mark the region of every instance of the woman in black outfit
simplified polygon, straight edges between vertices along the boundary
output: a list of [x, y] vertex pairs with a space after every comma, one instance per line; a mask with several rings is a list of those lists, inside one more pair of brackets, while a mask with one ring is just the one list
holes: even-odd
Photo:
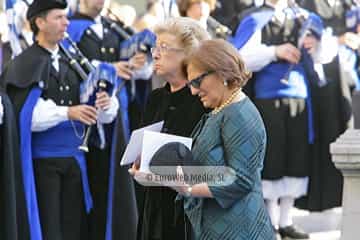
[[[156, 46], [152, 51], [154, 62], [154, 70], [155, 74], [164, 79], [167, 83], [164, 87], [154, 90], [150, 95], [144, 116], [143, 123], [146, 125], [164, 120], [164, 124], [162, 132], [172, 134], [189, 137], [193, 129], [201, 117], [205, 110], [198, 98], [192, 95], [190, 89], [186, 86], [187, 80], [186, 74], [183, 68], [183, 61], [198, 44], [201, 40], [209, 39], [208, 33], [195, 21], [188, 18], [172, 18], [156, 26], [155, 31], [157, 37]], [[145, 190], [143, 212], [140, 208], [139, 239], [144, 240], [182, 240], [186, 239], [185, 228], [185, 218], [181, 201], [174, 202], [177, 194], [174, 190], [166, 187], [146, 187]]]

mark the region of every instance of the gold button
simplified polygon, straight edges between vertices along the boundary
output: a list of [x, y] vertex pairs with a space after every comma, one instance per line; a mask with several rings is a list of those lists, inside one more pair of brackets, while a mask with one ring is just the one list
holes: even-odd
[[114, 48], [110, 48], [109, 50], [112, 55], [115, 51], [115, 49]]
[[61, 105], [64, 104], [64, 100], [62, 99], [60, 102]]
[[104, 47], [101, 48], [101, 53], [105, 53], [106, 52], [106, 48]]
[[65, 88], [68, 92], [70, 89], [70, 88], [67, 84], [67, 86], [65, 86]]
[[91, 30], [87, 29], [89, 30], [86, 30], [86, 33], [89, 35], [91, 35]]
[[59, 89], [62, 93], [63, 90], [63, 86], [60, 86]]
[[72, 101], [70, 99], [68, 103], [70, 104], [68, 105], [72, 105]]

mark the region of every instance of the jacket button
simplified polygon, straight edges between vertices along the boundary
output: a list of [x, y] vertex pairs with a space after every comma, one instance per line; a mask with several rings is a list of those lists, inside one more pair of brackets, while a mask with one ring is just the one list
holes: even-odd
[[44, 81], [39, 81], [38, 84], [39, 88], [43, 89], [45, 84], [44, 85]]

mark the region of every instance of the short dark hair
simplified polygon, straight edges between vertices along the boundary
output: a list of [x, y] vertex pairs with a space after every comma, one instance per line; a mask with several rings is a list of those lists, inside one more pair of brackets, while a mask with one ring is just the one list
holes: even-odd
[[36, 19], [39, 18], [46, 18], [46, 17], [48, 14], [50, 10], [46, 10], [34, 16], [29, 20], [30, 26], [31, 29], [35, 37], [38, 34], [39, 30], [38, 26], [36, 24]]
[[189, 65], [193, 64], [194, 65], [205, 72], [215, 72], [219, 76], [221, 80], [228, 82], [230, 87], [243, 87], [246, 83], [251, 77], [252, 73], [248, 71], [243, 60], [235, 47], [228, 42], [222, 39], [215, 39], [211, 40], [207, 40], [200, 42], [200, 46], [188, 56], [184, 63], [184, 67], [187, 69]]
[[159, 0], [147, 0], [146, 5], [146, 10], [149, 11], [150, 11], [150, 10], [155, 4], [159, 2]]
[[213, 11], [215, 9], [216, 5], [216, 0], [177, 0], [178, 9], [179, 9], [180, 16], [186, 17], [187, 15], [187, 11], [190, 7], [192, 4], [204, 1], [204, 2], [208, 3], [210, 7], [210, 11]]

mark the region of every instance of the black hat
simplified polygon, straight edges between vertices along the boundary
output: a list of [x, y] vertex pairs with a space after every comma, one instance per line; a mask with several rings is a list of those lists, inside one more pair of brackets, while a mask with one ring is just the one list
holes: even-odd
[[172, 175], [172, 176], [176, 175], [177, 170], [177, 166], [194, 166], [199, 165], [194, 160], [191, 151], [183, 143], [177, 142], [170, 142], [160, 147], [155, 153], [152, 157], [150, 163], [150, 171], [156, 174], [161, 175]]
[[44, 11], [52, 9], [65, 9], [67, 6], [67, 1], [65, 0], [34, 0], [30, 6], [29, 7], [27, 13], [27, 19], [29, 20], [33, 17]]

